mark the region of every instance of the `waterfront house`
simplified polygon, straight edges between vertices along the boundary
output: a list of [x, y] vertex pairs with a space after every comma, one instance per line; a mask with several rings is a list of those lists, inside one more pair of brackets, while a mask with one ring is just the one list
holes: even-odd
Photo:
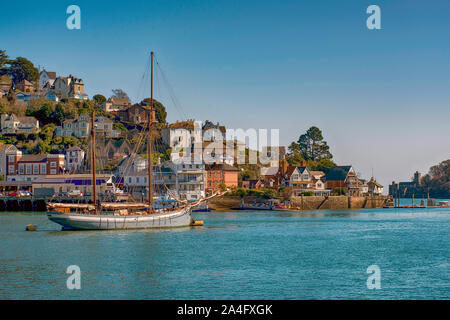
[[22, 152], [18, 149], [17, 149], [15, 145], [11, 144], [2, 144], [4, 143], [0, 144], [0, 175], [4, 178], [6, 177], [7, 173], [7, 161], [8, 157], [11, 162], [14, 162], [16, 158], [22, 156]]
[[7, 169], [7, 181], [33, 181], [39, 177], [50, 175], [63, 174], [65, 167], [64, 154], [39, 154], [37, 155], [19, 155], [7, 157], [7, 161], [6, 165]]
[[[42, 175], [37, 177], [32, 183], [33, 193], [36, 193], [36, 189], [52, 189], [54, 193], [66, 193], [71, 191], [78, 190], [87, 195], [92, 195], [92, 174], [58, 174], [56, 175]], [[106, 174], [96, 174], [96, 180], [97, 192], [100, 194], [112, 190], [113, 186], [113, 179], [112, 175]]]
[[167, 166], [175, 173], [176, 177], [176, 189], [180, 198], [190, 201], [195, 201], [205, 197], [205, 184], [206, 180], [205, 175], [205, 166], [202, 162], [198, 163], [186, 164], [181, 162], [175, 163], [170, 161], [166, 162]]
[[7, 114], [2, 114], [0, 119], [0, 123], [2, 134], [6, 135], [27, 134], [39, 133], [39, 121], [34, 117], [19, 117], [14, 114], [9, 115]]
[[360, 196], [360, 181], [355, 171], [351, 165], [345, 166], [338, 166], [331, 168], [325, 177], [326, 181], [326, 186], [327, 188], [339, 193], [346, 191], [347, 194], [351, 196]]
[[325, 190], [325, 181], [324, 183], [325, 177], [325, 173], [322, 171], [313, 171], [309, 172], [311, 173], [313, 188], [317, 190]]
[[280, 187], [280, 178], [279, 180], [280, 172], [280, 168], [277, 166], [271, 166], [267, 167], [261, 167], [260, 171], [260, 175], [262, 182], [263, 180], [262, 187], [268, 188], [279, 189]]
[[383, 191], [383, 186], [379, 183], [378, 183], [372, 176], [370, 180], [367, 184], [368, 188], [368, 194], [371, 195], [382, 195]]
[[360, 196], [364, 196], [368, 194], [369, 192], [369, 188], [366, 180], [364, 179], [359, 179], [359, 182]]
[[70, 172], [72, 172], [80, 170], [84, 165], [85, 151], [81, 149], [81, 148], [77, 146], [74, 146], [67, 149], [65, 155], [65, 169]]
[[238, 177], [239, 171], [237, 168], [225, 163], [221, 164], [214, 164], [205, 166], [206, 176], [206, 192], [214, 192], [219, 191], [222, 184], [228, 188], [237, 187], [238, 185]]

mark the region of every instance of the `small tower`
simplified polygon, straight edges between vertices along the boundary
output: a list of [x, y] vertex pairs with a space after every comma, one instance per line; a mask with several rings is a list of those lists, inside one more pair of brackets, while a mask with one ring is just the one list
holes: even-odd
[[416, 186], [421, 186], [422, 182], [421, 184], [421, 172], [420, 174], [417, 170], [414, 174], [414, 179], [413, 181]]

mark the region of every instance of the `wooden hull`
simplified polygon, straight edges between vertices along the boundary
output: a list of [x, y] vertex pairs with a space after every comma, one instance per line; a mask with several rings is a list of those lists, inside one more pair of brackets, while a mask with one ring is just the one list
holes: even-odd
[[76, 230], [113, 230], [136, 229], [164, 228], [190, 226], [191, 220], [191, 208], [189, 207], [170, 212], [160, 213], [145, 215], [139, 215], [119, 216], [113, 215], [91, 214], [60, 213], [48, 212], [47, 215], [50, 220], [60, 225], [65, 229]]

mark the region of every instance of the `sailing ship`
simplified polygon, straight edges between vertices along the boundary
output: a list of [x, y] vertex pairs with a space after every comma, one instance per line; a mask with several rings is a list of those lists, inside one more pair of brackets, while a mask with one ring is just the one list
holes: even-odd
[[[183, 200], [177, 199], [181, 205], [168, 207], [156, 208], [154, 203], [152, 183], [153, 171], [152, 158], [152, 132], [153, 126], [156, 121], [154, 108], [153, 91], [153, 59], [154, 53], [151, 51], [151, 86], [150, 107], [148, 121], [148, 138], [147, 142], [148, 160], [148, 203], [114, 202], [101, 202], [97, 200], [96, 183], [97, 185], [95, 161], [95, 147], [93, 147], [91, 152], [92, 162], [91, 168], [92, 172], [92, 184], [93, 204], [48, 203], [47, 208], [47, 213], [48, 219], [60, 225], [65, 229], [78, 230], [101, 230], [124, 229], [135, 229], [180, 227], [192, 225], [199, 225], [199, 222], [192, 219], [191, 215], [193, 207], [199, 206], [208, 199], [217, 195], [215, 194], [191, 203]], [[91, 131], [92, 145], [95, 146], [95, 128], [94, 111], [91, 112]], [[173, 198], [175, 196], [167, 187], [167, 191]]]

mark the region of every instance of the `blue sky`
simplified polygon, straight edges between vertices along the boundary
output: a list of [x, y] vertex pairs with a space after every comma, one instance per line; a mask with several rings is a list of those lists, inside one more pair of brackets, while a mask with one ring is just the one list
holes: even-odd
[[[321, 128], [338, 164], [351, 164], [368, 179], [372, 171], [385, 186], [393, 180], [409, 180], [414, 170], [427, 171], [430, 166], [450, 157], [450, 2], [445, 0], [335, 1], [291, 1], [179, 0], [174, 1], [134, 1], [122, 2], [100, 1], [27, 1], [2, 3], [0, 14], [1, 46], [11, 57], [25, 56], [38, 65], [61, 75], [75, 74], [84, 80], [89, 96], [99, 93], [109, 96], [113, 88], [123, 88], [135, 102], [143, 98], [149, 83], [142, 80], [150, 50], [155, 51], [159, 62], [175, 93], [183, 112], [179, 112], [170, 99], [159, 75], [155, 96], [166, 105], [170, 121], [185, 118], [218, 121], [232, 128], [279, 128], [281, 143], [287, 145], [313, 124]], [[67, 30], [66, 25], [66, 9], [71, 3], [81, 7], [81, 30]], [[381, 30], [367, 30], [366, 25], [366, 9], [371, 3], [381, 7]]]

